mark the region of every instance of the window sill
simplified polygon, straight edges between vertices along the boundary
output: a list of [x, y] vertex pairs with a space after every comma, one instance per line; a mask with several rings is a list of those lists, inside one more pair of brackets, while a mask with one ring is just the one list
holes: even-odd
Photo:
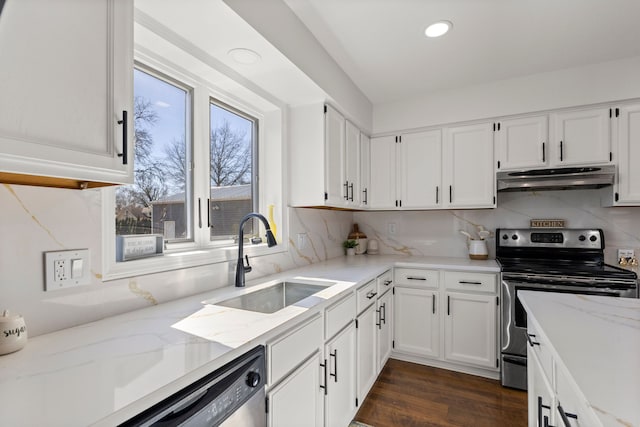
[[[168, 271], [226, 262], [236, 262], [238, 254], [238, 246], [230, 246], [222, 248], [193, 249], [167, 252], [162, 255], [143, 259], [120, 262], [112, 261], [105, 265], [102, 280], [105, 282], [113, 280], [159, 273]], [[257, 257], [287, 252], [286, 244], [280, 244], [272, 248], [268, 247], [266, 243], [255, 245], [244, 245], [243, 254], [253, 257]]]

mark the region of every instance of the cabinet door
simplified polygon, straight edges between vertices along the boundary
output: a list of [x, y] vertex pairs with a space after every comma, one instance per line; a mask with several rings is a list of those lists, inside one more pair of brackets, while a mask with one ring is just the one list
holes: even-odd
[[386, 363], [391, 353], [392, 347], [394, 320], [393, 292], [387, 291], [377, 302], [376, 315], [377, 341], [378, 345], [377, 354], [377, 373], [380, 372]]
[[458, 362], [492, 368], [497, 368], [497, 358], [496, 325], [497, 311], [496, 296], [468, 294], [447, 292], [444, 303], [446, 308], [445, 323], [445, 359]]
[[358, 128], [348, 121], [346, 121], [345, 150], [345, 181], [347, 184], [346, 205], [352, 205], [359, 206], [360, 202], [360, 132]]
[[637, 166], [640, 165], [640, 104], [625, 106], [619, 109], [618, 136], [618, 183], [617, 200], [618, 204], [636, 204], [640, 203], [640, 168]]
[[437, 292], [423, 289], [406, 288], [395, 286], [394, 326], [395, 351], [431, 357], [439, 357], [439, 322], [437, 298]]
[[324, 393], [320, 386], [320, 374], [321, 368], [320, 353], [316, 352], [312, 357], [275, 387], [271, 388], [268, 394], [268, 425], [272, 427], [300, 427], [300, 420], [305, 420], [305, 425], [319, 427], [323, 426], [324, 410]]
[[557, 425], [555, 422], [555, 395], [551, 379], [547, 378], [535, 354], [528, 348], [527, 364], [528, 408], [528, 427], [544, 427], [544, 417], [547, 417], [548, 425]]
[[[10, 1], [4, 6], [0, 28], [0, 51], [3, 55], [0, 76], [0, 172], [65, 178], [81, 181], [117, 183], [129, 183], [133, 181], [133, 11], [133, 1], [99, 0], [86, 2], [31, 0], [27, 1]], [[118, 121], [123, 119], [123, 111], [127, 112], [127, 133]], [[126, 165], [120, 156], [126, 144]]]
[[398, 197], [402, 208], [434, 208], [441, 205], [442, 195], [441, 175], [442, 155], [442, 141], [441, 130], [403, 134], [398, 145], [400, 152], [399, 159], [398, 178], [400, 182], [400, 193]]
[[370, 149], [371, 164], [370, 173], [370, 202], [369, 206], [372, 208], [394, 208], [396, 200], [396, 136], [386, 136], [386, 137], [371, 138]]
[[552, 164], [563, 166], [599, 164], [609, 163], [611, 150], [610, 137], [610, 109], [606, 108], [594, 109], [556, 113], [551, 115], [553, 134], [551, 160]]
[[492, 123], [447, 128], [444, 152], [444, 177], [445, 189], [444, 206], [450, 208], [478, 208], [495, 206], [495, 178]]
[[360, 403], [363, 401], [374, 382], [377, 376], [378, 370], [377, 350], [376, 309], [375, 303], [361, 313], [357, 320], [357, 334], [356, 339], [357, 343], [357, 395]]
[[496, 136], [496, 142], [498, 166], [498, 170], [514, 170], [541, 167], [545, 166], [548, 157], [546, 151], [548, 148], [548, 120], [546, 115], [544, 116], [536, 116], [510, 120], [505, 120], [497, 123]]
[[346, 178], [344, 174], [345, 156], [345, 118], [336, 110], [327, 104], [325, 115], [325, 151], [326, 163], [325, 178], [327, 198], [326, 204], [336, 206], [342, 206], [346, 204], [347, 189]]
[[370, 169], [371, 165], [370, 150], [370, 139], [366, 134], [361, 134], [360, 137], [360, 206], [365, 208], [369, 206], [370, 178]]
[[325, 426], [347, 426], [356, 412], [356, 371], [355, 367], [356, 341], [355, 326], [353, 322], [341, 332], [325, 346], [325, 354], [327, 358], [328, 377], [327, 382], [327, 394], [325, 398]]

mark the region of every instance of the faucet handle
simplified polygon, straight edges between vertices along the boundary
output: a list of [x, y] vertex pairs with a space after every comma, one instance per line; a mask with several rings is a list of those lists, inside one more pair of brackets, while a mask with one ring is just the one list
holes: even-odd
[[245, 272], [250, 272], [252, 271], [252, 267], [250, 266], [249, 261], [248, 255], [245, 255], [246, 263], [246, 265], [243, 265], [243, 268]]

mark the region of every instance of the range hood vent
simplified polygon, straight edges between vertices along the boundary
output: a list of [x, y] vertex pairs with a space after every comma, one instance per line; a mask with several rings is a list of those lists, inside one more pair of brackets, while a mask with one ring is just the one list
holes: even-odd
[[519, 191], [561, 190], [574, 189], [594, 189], [601, 188], [613, 185], [615, 176], [615, 166], [611, 165], [604, 166], [560, 168], [497, 172], [497, 188], [498, 192]]

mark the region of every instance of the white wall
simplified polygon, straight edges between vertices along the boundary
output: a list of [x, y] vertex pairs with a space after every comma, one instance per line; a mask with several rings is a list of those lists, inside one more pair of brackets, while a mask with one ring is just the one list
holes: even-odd
[[448, 90], [417, 97], [413, 99], [384, 104], [376, 104], [373, 108], [373, 133], [377, 134], [412, 129], [434, 125], [504, 116], [560, 108], [636, 98], [640, 97], [640, 56], [622, 60], [614, 61], [499, 81], [489, 84]]
[[[0, 310], [8, 309], [25, 317], [30, 337], [85, 323], [124, 312], [226, 286], [233, 286], [234, 263], [222, 263], [106, 282], [102, 282], [102, 245], [101, 224], [102, 218], [101, 189], [81, 191], [10, 185], [0, 185], [1, 222], [0, 228]], [[289, 252], [252, 258], [253, 271], [247, 275], [247, 281], [277, 272], [343, 255], [342, 241], [349, 231], [353, 214], [339, 211], [291, 209], [289, 213], [289, 229], [294, 237], [299, 233], [306, 233], [311, 242], [304, 250], [298, 250], [295, 246], [296, 239], [290, 240]], [[89, 248], [91, 257], [91, 285], [48, 292], [44, 292], [43, 251]]]

